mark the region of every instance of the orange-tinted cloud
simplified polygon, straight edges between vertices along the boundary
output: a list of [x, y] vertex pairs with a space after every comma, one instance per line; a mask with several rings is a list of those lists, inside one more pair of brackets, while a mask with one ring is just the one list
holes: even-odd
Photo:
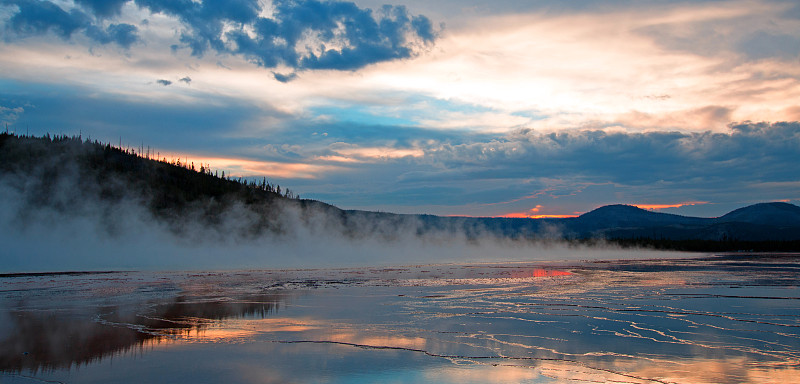
[[347, 161], [354, 160], [366, 160], [387, 159], [391, 159], [409, 157], [421, 157], [425, 154], [421, 149], [413, 148], [404, 149], [402, 148], [380, 147], [360, 147], [353, 145], [347, 145], [342, 143], [331, 148], [331, 149]]
[[632, 204], [635, 206], [642, 209], [651, 210], [659, 210], [669, 208], [679, 208], [685, 206], [692, 206], [696, 205], [709, 204], [709, 202], [681, 202], [683, 203], [667, 204]]
[[579, 214], [576, 212], [572, 214], [541, 214], [539, 213], [542, 208], [542, 205], [538, 205], [526, 212], [508, 213], [496, 217], [509, 218], [525, 218], [536, 219], [559, 218], [570, 218], [577, 217]]
[[343, 168], [332, 165], [309, 164], [305, 163], [287, 163], [236, 158], [208, 157], [197, 155], [186, 154], [170, 155], [161, 154], [161, 158], [171, 162], [179, 158], [182, 164], [194, 164], [195, 168], [199, 170], [201, 164], [208, 166], [213, 170], [224, 171], [228, 175], [233, 177], [264, 176], [282, 178], [314, 179], [323, 174]]

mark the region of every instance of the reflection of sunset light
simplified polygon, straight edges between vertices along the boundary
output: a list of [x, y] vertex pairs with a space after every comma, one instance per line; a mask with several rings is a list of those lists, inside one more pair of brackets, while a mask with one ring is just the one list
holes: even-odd
[[536, 268], [536, 269], [520, 271], [511, 271], [511, 277], [514, 278], [542, 277], [565, 276], [573, 275], [571, 273], [566, 271], [556, 270], [552, 270], [540, 268]]
[[683, 203], [669, 204], [634, 204], [636, 207], [647, 210], [659, 210], [669, 208], [679, 208], [685, 206], [690, 206], [708, 204], [708, 202], [681, 202]]
[[301, 332], [320, 328], [316, 322], [310, 320], [295, 318], [268, 318], [254, 321], [252, 324], [258, 327], [258, 332]]
[[[605, 382], [648, 383], [652, 382], [709, 383], [729, 382], [734, 371], [741, 383], [784, 383], [795, 382], [800, 372], [796, 367], [789, 367], [748, 364], [749, 360], [742, 358], [723, 358], [721, 359], [702, 359], [670, 361], [662, 361], [658, 364], [650, 364], [632, 371], [622, 369], [623, 359], [616, 361], [617, 367], [602, 367], [594, 369], [575, 362], [540, 361], [534, 366], [504, 365], [490, 365], [462, 366], [430, 369], [425, 372], [425, 377], [429, 382], [466, 383], [505, 382], [513, 383], [535, 381], [543, 377], [556, 382]], [[647, 378], [659, 378], [654, 380]]]
[[695, 359], [677, 360], [676, 362], [664, 363], [658, 366], [647, 366], [633, 372], [636, 376], [653, 377], [658, 377], [668, 382], [687, 382], [703, 384], [728, 382], [732, 371], [737, 372], [741, 383], [786, 383], [795, 382], [800, 372], [797, 367], [776, 364], [772, 366], [766, 364], [760, 365], [752, 362], [745, 358], [730, 358], [710, 359], [701, 358]]
[[788, 368], [759, 366], [748, 367], [748, 361], [743, 358], [725, 358], [721, 359], [700, 359], [671, 362], [664, 361], [657, 365], [648, 365], [644, 368], [630, 372], [603, 369], [595, 369], [570, 362], [541, 362], [536, 366], [527, 367], [498, 365], [494, 366], [482, 366], [466, 368], [460, 367], [433, 370], [425, 373], [430, 382], [472, 383], [497, 382], [521, 382], [534, 381], [538, 378], [545, 377], [558, 382], [621, 382], [640, 383], [657, 381], [646, 378], [659, 378], [659, 382], [719, 383], [729, 381], [732, 371], [738, 372], [741, 382], [750, 383], [762, 383], [766, 382], [781, 383], [795, 382], [799, 371], [793, 367]]
[[214, 326], [188, 330], [183, 334], [176, 334], [175, 336], [187, 341], [218, 342], [228, 341], [238, 339], [248, 338], [260, 333], [287, 332], [303, 332], [320, 328], [314, 321], [296, 318], [267, 318], [255, 320], [227, 320]]
[[220, 342], [228, 340], [239, 339], [252, 336], [257, 332], [254, 330], [239, 329], [226, 327], [224, 328], [213, 327], [209, 328], [202, 328], [191, 331], [184, 337], [188, 340], [194, 341], [215, 342]]
[[338, 333], [325, 337], [330, 341], [373, 346], [384, 347], [382, 346], [392, 347], [414, 349], [424, 349], [426, 345], [426, 339], [419, 337], [409, 337], [382, 335], [375, 336], [371, 335], [359, 335], [355, 333]]

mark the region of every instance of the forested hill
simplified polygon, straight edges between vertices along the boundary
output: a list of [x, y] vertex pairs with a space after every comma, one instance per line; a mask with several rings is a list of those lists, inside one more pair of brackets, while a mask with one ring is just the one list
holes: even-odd
[[113, 231], [113, 222], [122, 218], [114, 217], [118, 207], [132, 205], [142, 207], [157, 220], [164, 220], [173, 224], [170, 228], [179, 233], [191, 221], [211, 226], [220, 225], [233, 208], [242, 207], [251, 212], [247, 228], [240, 228], [243, 235], [257, 235], [265, 231], [282, 231], [277, 209], [279, 203], [300, 206], [310, 203], [302, 201], [289, 189], [271, 183], [264, 178], [258, 182], [217, 174], [207, 165], [182, 162], [178, 159], [156, 159], [153, 153], [138, 154], [134, 151], [76, 137], [56, 136], [32, 137], [1, 133], [0, 138], [0, 173], [4, 186], [20, 194], [19, 214], [24, 220], [27, 212], [48, 209], [61, 213], [81, 215], [99, 211]]
[[289, 236], [312, 239], [320, 235], [354, 239], [407, 240], [411, 237], [433, 239], [461, 238], [470, 241], [492, 238], [523, 240], [564, 240], [584, 242], [602, 239], [620, 244], [674, 249], [723, 251], [744, 249], [800, 251], [800, 207], [785, 203], [758, 204], [740, 209], [718, 218], [697, 218], [650, 212], [632, 206], [616, 205], [602, 207], [576, 218], [562, 219], [460, 218], [344, 210], [318, 201], [301, 199], [285, 186], [275, 185], [265, 178], [258, 181], [231, 178], [210, 169], [209, 165], [157, 157], [145, 150], [134, 151], [76, 137], [34, 137], [0, 133], [0, 198], [6, 200], [0, 212], [21, 227], [41, 221], [80, 218], [94, 221], [107, 237], [130, 229], [122, 224], [134, 218], [140, 223], [157, 226], [181, 239], [207, 241], [211, 238], [237, 241], [272, 236]]
[[[56, 136], [51, 138], [49, 134], [43, 137], [22, 137], [2, 132], [0, 136], [0, 154], [2, 173], [20, 173], [29, 175], [44, 172], [41, 176], [63, 176], [64, 171], [77, 172], [74, 176], [80, 177], [96, 176], [96, 180], [106, 192], [111, 192], [111, 186], [105, 184], [109, 177], [123, 177], [128, 179], [133, 187], [147, 186], [160, 191], [160, 199], [157, 205], [162, 207], [180, 205], [204, 197], [219, 197], [229, 194], [238, 194], [242, 197], [255, 198], [299, 198], [288, 189], [281, 190], [280, 186], [271, 184], [264, 178], [261, 183], [228, 177], [212, 171], [209, 165], [190, 162], [183, 162], [179, 159], [156, 158], [155, 153], [138, 154], [132, 149], [123, 149], [96, 141], [84, 140], [79, 137]], [[86, 182], [91, 180], [79, 179]]]

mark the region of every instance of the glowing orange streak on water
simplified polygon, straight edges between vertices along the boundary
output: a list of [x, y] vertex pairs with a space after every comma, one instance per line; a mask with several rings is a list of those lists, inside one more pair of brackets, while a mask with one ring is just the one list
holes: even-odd
[[516, 271], [511, 272], [511, 277], [514, 278], [540, 277], [569, 276], [573, 274], [567, 271], [546, 269], [541, 268], [537, 268], [532, 270]]

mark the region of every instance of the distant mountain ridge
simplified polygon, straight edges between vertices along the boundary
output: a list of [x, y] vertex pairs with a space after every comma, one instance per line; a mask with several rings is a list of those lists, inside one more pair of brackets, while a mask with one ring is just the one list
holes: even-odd
[[688, 241], [701, 242], [700, 249], [713, 243], [725, 249], [735, 249], [743, 242], [796, 242], [776, 248], [800, 251], [800, 207], [784, 202], [760, 203], [738, 209], [717, 218], [701, 218], [654, 212], [628, 205], [610, 205], [601, 207], [574, 218], [552, 219], [451, 217], [345, 210], [319, 201], [303, 199], [264, 180], [259, 182], [219, 177], [201, 164], [198, 171], [193, 165], [167, 162], [101, 143], [85, 141], [75, 137], [39, 138], [0, 133], [0, 186], [17, 194], [19, 198], [13, 205], [22, 219], [35, 220], [35, 210], [48, 209], [67, 215], [96, 215], [110, 236], [120, 229], [115, 216], [121, 207], [136, 204], [169, 231], [180, 237], [205, 236], [218, 232], [221, 239], [231, 236], [245, 239], [269, 235], [289, 235], [298, 228], [356, 239], [372, 237], [392, 241], [403, 241], [401, 234], [437, 238], [457, 236], [472, 240], [490, 237], [527, 241], [534, 240], [557, 240], [582, 241], [601, 239], [625, 243], [663, 246], [669, 248]]
[[552, 218], [544, 219], [473, 217], [444, 217], [429, 215], [406, 215], [361, 211], [345, 211], [346, 215], [365, 216], [384, 221], [396, 221], [402, 217], [410, 217], [420, 221], [424, 230], [454, 232], [460, 231], [468, 236], [477, 237], [489, 233], [495, 236], [517, 239], [555, 239], [578, 240], [596, 239], [617, 240], [650, 239], [679, 241], [694, 240], [717, 242], [722, 241], [769, 242], [800, 241], [800, 207], [782, 202], [756, 204], [736, 210], [717, 218], [702, 218], [655, 212], [628, 205], [613, 205], [603, 206], [574, 218]]
[[800, 220], [800, 207], [784, 202], [774, 202], [770, 203], [761, 203], [737, 209], [717, 219], [716, 222], [742, 222], [766, 225], [785, 226], [796, 226]]
[[800, 240], [800, 207], [785, 202], [769, 202], [756, 204], [738, 209], [717, 218], [700, 218], [653, 212], [632, 206], [620, 205], [604, 206], [582, 215], [565, 225], [580, 237], [593, 236], [607, 238], [659, 238], [677, 240], [695, 239], [716, 241], [732, 239], [746, 241], [791, 241]]

